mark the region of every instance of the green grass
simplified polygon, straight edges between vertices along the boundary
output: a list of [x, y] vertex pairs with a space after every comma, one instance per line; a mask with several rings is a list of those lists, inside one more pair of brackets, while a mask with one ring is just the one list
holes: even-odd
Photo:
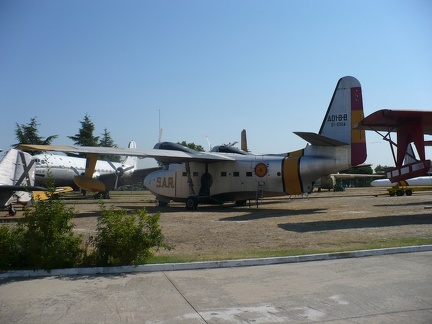
[[313, 248], [301, 248], [277, 250], [253, 250], [236, 253], [231, 253], [215, 255], [183, 255], [173, 256], [155, 255], [145, 263], [149, 264], [172, 263], [207, 261], [215, 261], [239, 259], [249, 259], [258, 258], [279, 257], [294, 256], [325, 253], [332, 253], [362, 250], [367, 250], [411, 246], [427, 245], [432, 244], [432, 238], [408, 238], [404, 239], [397, 239], [382, 241], [372, 242], [365, 244], [353, 244], [342, 247], [337, 246], [333, 247]]

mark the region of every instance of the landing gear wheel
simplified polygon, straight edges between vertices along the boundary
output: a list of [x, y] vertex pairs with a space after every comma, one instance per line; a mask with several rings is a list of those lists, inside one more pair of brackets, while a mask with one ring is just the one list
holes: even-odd
[[158, 200], [158, 207], [166, 207], [168, 204], [168, 202], [164, 201]]
[[399, 189], [396, 191], [396, 196], [403, 196], [404, 195], [404, 191]]
[[187, 198], [186, 203], [186, 209], [189, 210], [196, 210], [198, 205], [198, 202], [196, 198], [192, 196], [191, 196]]
[[412, 194], [412, 190], [409, 189], [405, 191], [406, 196], [411, 196]]
[[237, 200], [239, 201], [235, 201], [235, 205], [238, 206], [245, 206], [247, 202], [246, 200]]

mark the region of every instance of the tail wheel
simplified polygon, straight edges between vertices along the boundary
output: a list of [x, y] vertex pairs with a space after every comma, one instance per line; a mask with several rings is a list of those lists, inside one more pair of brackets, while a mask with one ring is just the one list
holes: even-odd
[[196, 197], [191, 196], [187, 198], [186, 203], [186, 209], [189, 210], [196, 210], [198, 205], [198, 201], [197, 201]]

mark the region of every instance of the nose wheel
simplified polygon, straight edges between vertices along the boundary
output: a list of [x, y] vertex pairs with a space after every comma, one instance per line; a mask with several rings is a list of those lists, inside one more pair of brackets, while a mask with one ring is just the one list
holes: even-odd
[[187, 198], [186, 203], [186, 209], [189, 210], [196, 210], [198, 205], [198, 202], [196, 197], [191, 196]]

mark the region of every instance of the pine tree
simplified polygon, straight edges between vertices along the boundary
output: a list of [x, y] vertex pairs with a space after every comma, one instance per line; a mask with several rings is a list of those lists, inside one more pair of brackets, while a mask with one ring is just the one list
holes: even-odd
[[[99, 142], [99, 146], [104, 147], [118, 147], [115, 143], [107, 129], [105, 128], [101, 138]], [[120, 162], [120, 156], [110, 156], [102, 155], [104, 156], [100, 156], [100, 159], [114, 162]]]
[[99, 146], [98, 141], [99, 141], [99, 137], [95, 136], [93, 136], [93, 134], [95, 127], [93, 123], [87, 113], [85, 114], [84, 120], [80, 122], [81, 124], [81, 128], [79, 129], [79, 133], [78, 133], [73, 136], [69, 136], [67, 137], [73, 140], [75, 145], [86, 146]]
[[[15, 132], [18, 143], [11, 146], [17, 148], [21, 144], [45, 145], [51, 145], [52, 141], [58, 137], [58, 135], [52, 135], [46, 138], [45, 139], [39, 136], [38, 126], [41, 125], [37, 123], [37, 117], [32, 117], [28, 125], [20, 124], [16, 123], [16, 127]], [[40, 152], [32, 152], [32, 154], [36, 154]]]

